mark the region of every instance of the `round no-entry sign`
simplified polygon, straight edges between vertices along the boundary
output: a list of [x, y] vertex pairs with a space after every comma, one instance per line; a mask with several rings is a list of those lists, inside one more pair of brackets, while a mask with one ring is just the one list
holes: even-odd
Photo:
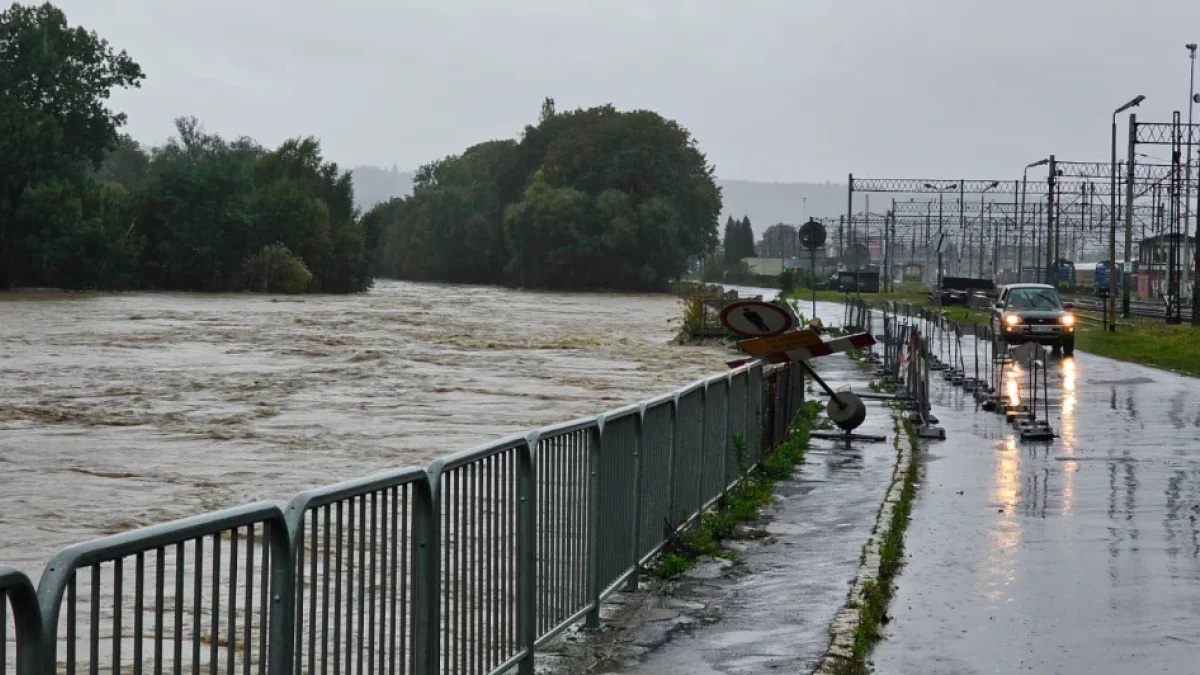
[[745, 337], [767, 337], [781, 334], [794, 327], [794, 318], [790, 312], [777, 305], [759, 301], [739, 301], [726, 306], [720, 313], [720, 319], [724, 326], [733, 332]]

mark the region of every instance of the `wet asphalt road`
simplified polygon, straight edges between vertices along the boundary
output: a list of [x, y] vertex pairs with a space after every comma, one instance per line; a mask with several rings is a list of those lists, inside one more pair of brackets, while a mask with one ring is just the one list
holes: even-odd
[[947, 431], [947, 440], [929, 445], [925, 473], [907, 537], [908, 562], [899, 581], [885, 640], [875, 650], [874, 661], [879, 673], [1169, 673], [1200, 673], [1200, 380], [1081, 353], [1074, 359], [1050, 360], [1050, 420], [1060, 437], [1052, 442], [1020, 442], [1002, 416], [977, 410], [974, 398], [936, 377], [933, 386], [934, 411]]
[[[849, 586], [857, 574], [862, 547], [868, 539], [896, 461], [892, 414], [880, 401], [868, 401], [868, 419], [858, 432], [888, 436], [886, 443], [856, 444], [849, 450], [831, 441], [815, 439], [799, 472], [779, 485], [771, 522], [765, 527], [774, 538], [768, 544], [743, 550], [738, 568], [723, 577], [686, 579], [674, 595], [682, 604], [702, 603], [716, 616], [715, 622], [678, 628], [664, 638], [662, 626], [648, 625], [634, 637], [622, 664], [602, 671], [630, 675], [756, 675], [812, 672], [828, 647], [830, 622], [846, 601]], [[850, 384], [855, 391], [865, 390], [868, 377], [853, 362], [841, 355], [820, 360], [819, 371], [834, 388]]]

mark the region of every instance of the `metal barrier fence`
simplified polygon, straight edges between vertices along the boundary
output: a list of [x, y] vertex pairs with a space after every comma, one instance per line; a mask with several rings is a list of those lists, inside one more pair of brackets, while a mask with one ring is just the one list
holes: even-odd
[[787, 364], [765, 369], [757, 362], [654, 399], [595, 417], [540, 429], [440, 459], [426, 469], [406, 468], [306, 491], [281, 507], [265, 501], [68, 546], [50, 561], [36, 590], [21, 571], [0, 565], [0, 675], [47, 675], [54, 673], [210, 674], [485, 675], [515, 671], [531, 675], [535, 649], [582, 619], [596, 627], [602, 600], [637, 578], [640, 568], [787, 436], [805, 395], [802, 369]]

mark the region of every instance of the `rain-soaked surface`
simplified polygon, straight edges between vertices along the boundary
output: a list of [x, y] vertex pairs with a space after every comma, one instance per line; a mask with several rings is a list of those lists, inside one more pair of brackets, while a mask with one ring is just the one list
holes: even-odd
[[1060, 437], [1051, 443], [1020, 442], [1000, 415], [976, 411], [973, 397], [935, 378], [933, 409], [947, 431], [947, 440], [929, 445], [925, 475], [906, 540], [908, 560], [899, 582], [886, 639], [873, 655], [879, 673], [1082, 673], [1200, 672], [1200, 522], [1200, 396], [1196, 379], [1080, 353], [1075, 359], [1050, 359], [1050, 421]]
[[[740, 562], [731, 573], [713, 576], [700, 567], [695, 578], [687, 578], [672, 592], [670, 605], [684, 610], [661, 612], [633, 635], [623, 653], [599, 671], [629, 675], [680, 675], [810, 673], [828, 649], [830, 623], [843, 605], [859, 567], [862, 548], [868, 540], [895, 465], [894, 424], [890, 410], [880, 402], [868, 400], [868, 418], [858, 433], [887, 435], [886, 443], [855, 443], [848, 449], [840, 442], [815, 439], [799, 472], [779, 485], [767, 529], [771, 537], [764, 546], [748, 545], [740, 554]], [[868, 376], [846, 357], [838, 355], [819, 360], [820, 373], [834, 388], [850, 384], [855, 391], [865, 390]], [[819, 302], [818, 311], [827, 324], [840, 324], [841, 307]], [[813, 396], [824, 401], [827, 397], [818, 390]]]
[[145, 293], [114, 295], [30, 293], [0, 295], [0, 562], [22, 567], [36, 580], [42, 566], [60, 547], [84, 539], [260, 499], [287, 499], [300, 490], [399, 466], [421, 466], [441, 455], [541, 425], [602, 412], [724, 370], [728, 353], [716, 348], [667, 346], [678, 325], [679, 301], [664, 295], [550, 294], [485, 287], [426, 285], [384, 281], [363, 295], [294, 297]]

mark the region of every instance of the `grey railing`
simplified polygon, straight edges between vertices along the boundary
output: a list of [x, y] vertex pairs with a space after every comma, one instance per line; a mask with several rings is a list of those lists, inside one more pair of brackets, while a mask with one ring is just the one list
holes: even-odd
[[217, 674], [454, 675], [531, 674], [535, 650], [574, 624], [598, 625], [601, 602], [631, 583], [678, 530], [689, 525], [787, 435], [804, 396], [801, 369], [754, 363], [656, 398], [594, 417], [544, 428], [442, 458], [426, 469], [404, 468], [303, 492], [284, 507], [264, 502], [140, 529], [71, 546], [51, 559], [35, 592], [24, 573], [0, 566], [0, 675], [48, 675], [52, 673]]
[[[24, 573], [12, 567], [0, 566], [0, 673], [14, 672], [20, 666], [23, 672], [32, 672], [39, 656], [38, 648], [42, 643], [42, 628], [41, 617], [33, 585]], [[15, 645], [15, 653], [10, 654], [9, 645]]]

